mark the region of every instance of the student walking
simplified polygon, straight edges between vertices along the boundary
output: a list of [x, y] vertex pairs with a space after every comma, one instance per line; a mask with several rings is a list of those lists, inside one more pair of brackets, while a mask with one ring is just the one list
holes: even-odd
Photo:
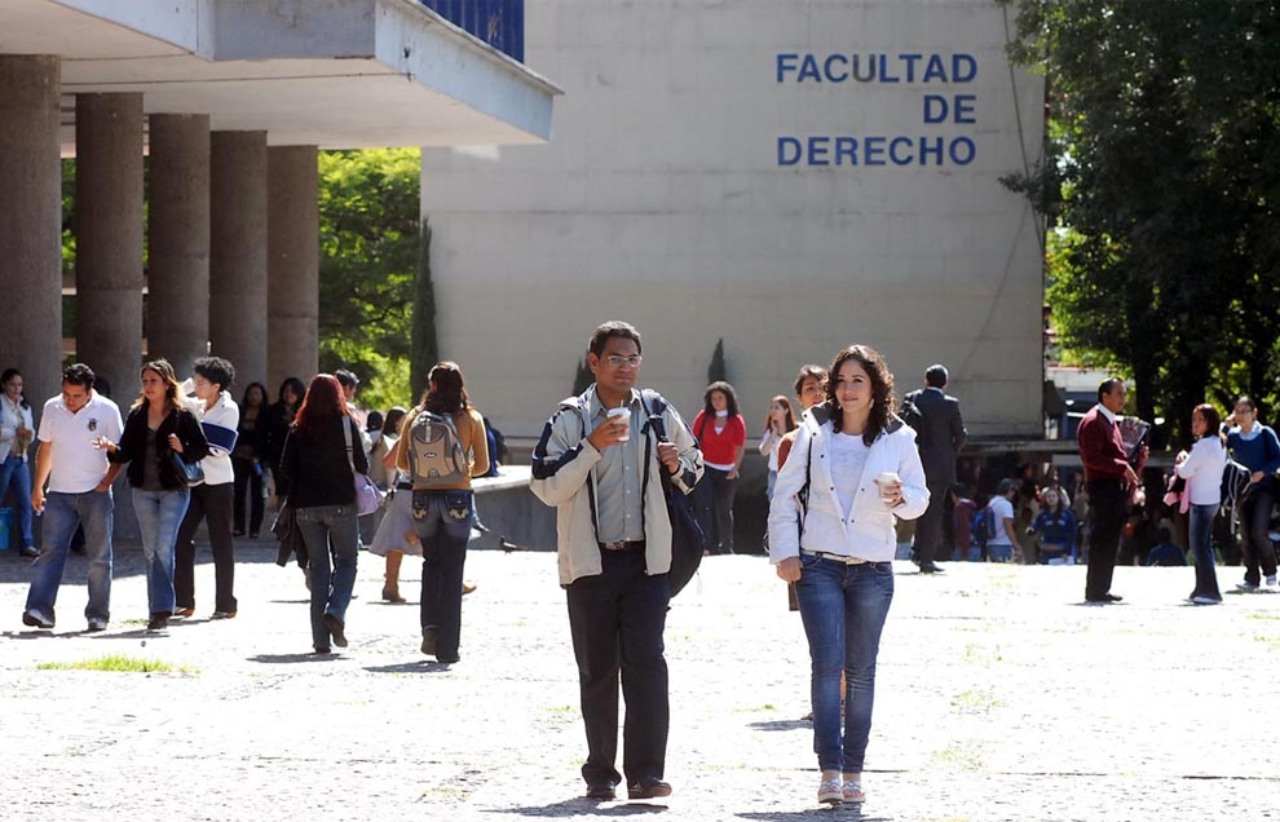
[[734, 525], [733, 506], [740, 466], [745, 452], [746, 430], [745, 422], [738, 411], [739, 406], [735, 390], [728, 382], [718, 381], [708, 386], [704, 394], [704, 407], [694, 419], [693, 430], [704, 458], [705, 475], [697, 490], [703, 530], [706, 535], [710, 553], [734, 554]]
[[231, 456], [234, 479], [233, 537], [246, 536], [246, 498], [249, 503], [248, 537], [258, 539], [264, 517], [265, 499], [264, 475], [267, 470], [261, 448], [265, 435], [266, 409], [266, 387], [256, 381], [247, 386], [241, 399], [236, 445]]
[[1221, 502], [1221, 484], [1227, 457], [1225, 447], [1227, 437], [1222, 428], [1219, 412], [1211, 404], [1202, 404], [1193, 409], [1191, 429], [1196, 439], [1190, 452], [1182, 451], [1176, 457], [1175, 473], [1186, 480], [1190, 499], [1190, 522], [1189, 535], [1195, 563], [1195, 586], [1188, 600], [1198, 605], [1220, 604], [1222, 599], [1216, 575], [1216, 560], [1212, 545], [1213, 524]]
[[[0, 376], [0, 386], [4, 390], [0, 397], [0, 499], [11, 489], [18, 519], [20, 546], [17, 551], [22, 557], [36, 557], [40, 552], [35, 548], [33, 533], [33, 509], [31, 503], [31, 477], [28, 461], [28, 451], [35, 434], [31, 408], [23, 395], [24, 378], [16, 368], [8, 368]], [[11, 542], [17, 538], [10, 536]]]
[[1275, 507], [1275, 473], [1280, 470], [1280, 443], [1274, 430], [1258, 421], [1256, 405], [1250, 397], [1239, 397], [1228, 423], [1235, 425], [1228, 431], [1226, 445], [1235, 461], [1243, 465], [1251, 472], [1250, 483], [1239, 504], [1240, 539], [1246, 577], [1236, 588], [1246, 591], [1257, 591], [1264, 580], [1267, 586], [1273, 588], [1277, 585], [1277, 565], [1275, 552], [1269, 537], [1270, 523]]
[[784, 437], [796, 427], [795, 418], [791, 403], [785, 395], [777, 395], [772, 398], [759, 446], [759, 452], [768, 457], [768, 475], [766, 493], [768, 501], [772, 499], [773, 491], [779, 467], [778, 448]]

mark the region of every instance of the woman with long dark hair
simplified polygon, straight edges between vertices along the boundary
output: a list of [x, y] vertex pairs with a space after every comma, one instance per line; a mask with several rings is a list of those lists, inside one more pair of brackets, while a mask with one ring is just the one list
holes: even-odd
[[1256, 403], [1246, 395], [1237, 400], [1228, 423], [1233, 425], [1227, 435], [1227, 446], [1234, 460], [1245, 466], [1251, 473], [1250, 483], [1239, 504], [1240, 539], [1246, 578], [1236, 588], [1246, 591], [1258, 590], [1263, 582], [1272, 589], [1277, 586], [1277, 567], [1275, 553], [1269, 537], [1270, 523], [1276, 500], [1275, 475], [1280, 469], [1280, 443], [1274, 430], [1258, 421]]
[[770, 407], [763, 430], [759, 447], [759, 452], [769, 458], [767, 487], [766, 491], [767, 499], [771, 500], [778, 470], [778, 447], [785, 436], [796, 427], [794, 413], [789, 399], [784, 395], [776, 395], [771, 400]]
[[[871, 723], [879, 639], [894, 593], [895, 519], [916, 519], [927, 509], [929, 496], [913, 430], [896, 417], [892, 375], [880, 355], [868, 346], [854, 345], [838, 353], [831, 367], [826, 402], [804, 417], [791, 452], [778, 476], [770, 512], [770, 560], [782, 580], [796, 583], [800, 611], [810, 650], [814, 745], [822, 773], [817, 799], [824, 803], [860, 803], [866, 800], [861, 780]], [[841, 716], [841, 673], [847, 678], [843, 723]]]
[[704, 393], [704, 407], [694, 419], [693, 430], [704, 456], [704, 475], [695, 492], [698, 496], [702, 525], [711, 553], [734, 554], [734, 528], [733, 505], [740, 468], [745, 451], [746, 425], [740, 413], [736, 392], [730, 383], [719, 381], [709, 384]]
[[23, 394], [24, 379], [16, 368], [7, 368], [0, 377], [3, 392], [0, 396], [0, 499], [12, 488], [21, 536], [20, 556], [36, 557], [40, 552], [35, 548], [33, 534], [33, 510], [31, 502], [31, 474], [28, 465], [28, 452], [35, 435], [32, 411]]
[[112, 443], [104, 436], [95, 440], [95, 447], [106, 450], [111, 463], [128, 463], [127, 475], [132, 491], [132, 503], [138, 523], [146, 565], [149, 611], [148, 630], [164, 630], [175, 609], [174, 570], [178, 533], [189, 503], [190, 492], [172, 457], [176, 454], [186, 463], [198, 462], [209, 455], [209, 446], [200, 423], [194, 414], [186, 407], [174, 369], [167, 360], [159, 359], [147, 363], [140, 369], [141, 393], [126, 419], [119, 443]]
[[1193, 409], [1191, 430], [1196, 439], [1190, 452], [1182, 451], [1175, 458], [1175, 473], [1186, 480], [1190, 507], [1189, 535], [1195, 563], [1195, 586], [1189, 598], [1195, 605], [1221, 604], [1222, 598], [1216, 575], [1216, 560], [1212, 545], [1213, 524], [1221, 502], [1222, 477], [1227, 460], [1226, 446], [1227, 436], [1222, 430], [1221, 418], [1217, 409], [1211, 404], [1200, 404]]
[[482, 414], [470, 403], [462, 372], [455, 362], [437, 362], [428, 375], [428, 388], [421, 401], [406, 417], [396, 449], [396, 465], [411, 482], [413, 518], [424, 556], [421, 601], [422, 652], [445, 664], [459, 661], [461, 604], [467, 543], [476, 517], [470, 479], [486, 474], [490, 460]]
[[305, 389], [301, 380], [295, 377], [288, 377], [281, 382], [278, 394], [278, 400], [267, 408], [262, 423], [260, 453], [271, 473], [277, 505], [281, 504], [290, 494], [289, 480], [280, 469], [284, 444], [304, 396]]
[[321, 373], [312, 379], [287, 435], [282, 452], [280, 470], [289, 483], [288, 504], [293, 510], [307, 550], [311, 596], [310, 619], [314, 652], [328, 654], [332, 646], [347, 647], [345, 618], [356, 579], [358, 549], [357, 510], [353, 471], [366, 474], [369, 466], [361, 443], [359, 426], [349, 411], [336, 377]]
[[1057, 485], [1046, 485], [1039, 493], [1042, 507], [1028, 530], [1028, 535], [1037, 535], [1039, 540], [1036, 552], [1037, 561], [1041, 564], [1049, 564], [1050, 559], [1067, 560], [1075, 556], [1075, 542], [1077, 527], [1075, 516], [1068, 504], [1063, 491]]
[[267, 398], [266, 388], [262, 383], [254, 382], [247, 386], [242, 396], [236, 446], [232, 454], [232, 464], [234, 475], [234, 495], [233, 536], [245, 537], [245, 505], [247, 496], [249, 503], [249, 522], [248, 535], [253, 539], [258, 539], [264, 515], [264, 457], [262, 451], [265, 441]]

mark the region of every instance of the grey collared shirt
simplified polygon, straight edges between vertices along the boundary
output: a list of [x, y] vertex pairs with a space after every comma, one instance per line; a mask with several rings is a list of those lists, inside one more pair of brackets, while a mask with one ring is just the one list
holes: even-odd
[[[639, 392], [633, 389], [628, 406], [631, 411], [631, 433], [629, 441], [605, 448], [593, 470], [596, 498], [598, 539], [603, 542], [645, 540], [642, 509], [642, 468], [644, 440], [641, 434], [645, 414]], [[606, 417], [607, 411], [600, 402], [598, 395], [592, 391], [589, 407], [590, 428], [594, 430]]]

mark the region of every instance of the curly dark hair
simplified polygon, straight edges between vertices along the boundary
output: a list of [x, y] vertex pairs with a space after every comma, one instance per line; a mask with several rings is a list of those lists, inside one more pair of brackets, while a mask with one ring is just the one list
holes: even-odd
[[869, 376], [872, 386], [872, 405], [867, 425], [862, 435], [864, 444], [870, 446], [895, 416], [897, 408], [894, 393], [894, 378], [880, 354], [869, 346], [851, 345], [838, 353], [833, 361], [829, 372], [831, 376], [826, 387], [827, 398], [825, 404], [831, 416], [834, 432], [841, 432], [843, 417], [836, 395], [839, 372], [842, 366], [850, 360], [857, 362]]
[[716, 381], [707, 386], [704, 392], [704, 415], [709, 419], [714, 419], [716, 414], [711, 398], [713, 393], [718, 392], [722, 393], [726, 399], [726, 406], [730, 420], [739, 414], [738, 400], [735, 390], [731, 384], [725, 381]]

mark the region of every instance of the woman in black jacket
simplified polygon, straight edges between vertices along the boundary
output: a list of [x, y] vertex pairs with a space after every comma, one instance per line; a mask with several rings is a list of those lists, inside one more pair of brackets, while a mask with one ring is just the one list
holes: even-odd
[[333, 375], [320, 374], [313, 378], [286, 438], [279, 468], [289, 483], [288, 503], [295, 513], [297, 525], [307, 549], [310, 576], [313, 647], [320, 654], [330, 653], [330, 644], [346, 648], [345, 617], [356, 579], [358, 546], [357, 513], [353, 470], [367, 474], [368, 462], [361, 443], [361, 433], [346, 404], [339, 383]]
[[277, 507], [289, 497], [289, 480], [280, 469], [284, 444], [306, 389], [298, 377], [289, 377], [282, 381], [278, 394], [278, 400], [266, 408], [259, 426], [259, 456], [271, 472]]
[[95, 441], [95, 447], [107, 450], [110, 462], [128, 463], [127, 476], [132, 489], [132, 502], [139, 526], [146, 566], [150, 618], [147, 629], [158, 630], [166, 627], [175, 607], [174, 570], [177, 534], [188, 505], [190, 493], [174, 462], [175, 453], [186, 463], [198, 462], [209, 454], [209, 446], [199, 422], [183, 405], [175, 372], [167, 360], [159, 359], [145, 364], [141, 370], [141, 395], [130, 410], [118, 445], [102, 437]]

